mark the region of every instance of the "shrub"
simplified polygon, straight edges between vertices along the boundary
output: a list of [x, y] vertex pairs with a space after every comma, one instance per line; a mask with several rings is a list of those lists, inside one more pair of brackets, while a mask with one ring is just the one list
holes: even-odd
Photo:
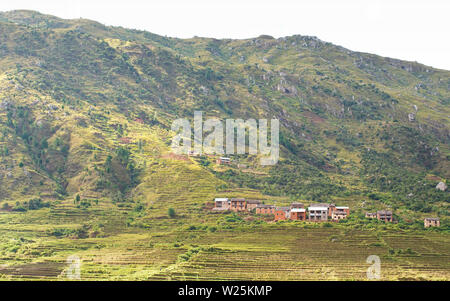
[[173, 208], [169, 208], [168, 211], [168, 215], [170, 218], [174, 218], [176, 214], [174, 209]]

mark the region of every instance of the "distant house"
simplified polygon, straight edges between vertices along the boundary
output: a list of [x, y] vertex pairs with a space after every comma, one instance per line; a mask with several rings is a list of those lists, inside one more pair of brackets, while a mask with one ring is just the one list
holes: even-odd
[[227, 157], [219, 157], [216, 161], [217, 164], [222, 165], [227, 164], [231, 164], [231, 159]]
[[256, 209], [256, 208], [260, 203], [261, 205], [261, 201], [257, 200], [247, 200], [247, 210], [250, 211], [254, 209]]
[[379, 211], [377, 211], [377, 219], [383, 221], [388, 222], [392, 222], [393, 220], [393, 216], [391, 211], [383, 210]]
[[349, 215], [350, 214], [349, 207], [345, 206], [336, 206], [334, 212], [343, 213], [347, 215]]
[[309, 220], [312, 221], [327, 221], [328, 219], [328, 207], [320, 206], [312, 206], [308, 207]]
[[291, 202], [290, 209], [299, 208], [304, 208], [304, 204], [302, 203], [293, 202], [292, 204]]
[[338, 221], [344, 219], [346, 219], [348, 214], [346, 213], [348, 212], [342, 211], [334, 211], [332, 214], [332, 220], [334, 221]]
[[290, 219], [293, 220], [300, 220], [305, 221], [306, 219], [306, 209], [302, 208], [293, 208], [291, 209], [290, 210]]
[[242, 198], [232, 198], [230, 202], [230, 209], [233, 211], [245, 211], [246, 209], [246, 200]]
[[275, 214], [275, 206], [273, 205], [258, 204], [255, 209], [255, 213], [258, 214]]
[[425, 218], [424, 221], [424, 226], [425, 228], [432, 227], [440, 227], [440, 222], [439, 218]]
[[374, 212], [375, 213], [366, 212], [365, 215], [366, 218], [373, 219], [377, 218], [377, 214]]
[[274, 220], [276, 221], [289, 219], [290, 217], [290, 208], [288, 207], [277, 207], [275, 210], [275, 218]]
[[218, 211], [229, 210], [230, 208], [230, 202], [228, 198], [215, 198], [215, 207], [212, 209]]
[[315, 203], [317, 204], [312, 204], [309, 206], [314, 207], [326, 207], [327, 209], [327, 216], [331, 218], [332, 217], [332, 213], [334, 212], [336, 208], [335, 204], [329, 203]]

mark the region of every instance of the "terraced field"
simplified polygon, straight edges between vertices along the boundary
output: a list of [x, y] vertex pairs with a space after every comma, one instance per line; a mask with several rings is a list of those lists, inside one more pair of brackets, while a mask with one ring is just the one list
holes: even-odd
[[24, 238], [15, 253], [8, 258], [4, 249], [1, 257], [0, 276], [5, 279], [65, 279], [70, 265], [67, 261], [68, 255], [76, 255], [80, 260], [80, 278], [87, 280], [236, 280], [367, 280], [366, 272], [370, 265], [366, 260], [369, 255], [379, 255], [381, 262], [381, 280], [448, 280], [450, 276], [450, 238], [445, 234], [422, 231], [375, 231], [350, 229], [335, 225], [326, 227], [293, 223], [243, 226], [238, 229], [221, 229], [214, 231], [177, 227], [174, 221], [160, 222], [160, 226], [153, 229], [129, 229], [116, 234], [111, 233], [105, 237], [93, 237], [81, 239], [65, 238], [50, 238], [44, 230], [60, 225], [48, 224], [31, 228], [24, 225], [3, 225], [0, 229], [1, 241], [10, 241], [19, 236]]

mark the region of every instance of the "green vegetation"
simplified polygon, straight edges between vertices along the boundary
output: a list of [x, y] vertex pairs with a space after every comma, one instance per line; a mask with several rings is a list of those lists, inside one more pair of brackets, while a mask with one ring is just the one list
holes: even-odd
[[[248, 279], [364, 279], [367, 255], [378, 254], [383, 262], [383, 279], [449, 279], [449, 192], [436, 189], [438, 182], [450, 183], [449, 98], [450, 73], [419, 64], [350, 51], [312, 37], [298, 35], [277, 39], [264, 35], [257, 38], [238, 40], [221, 40], [206, 38], [178, 39], [159, 36], [148, 32], [105, 26], [89, 20], [64, 20], [30, 11], [14, 11], [0, 14], [0, 278], [62, 279], [67, 256], [75, 254], [83, 260], [82, 278], [119, 280], [126, 279]], [[232, 165], [216, 165], [214, 157], [174, 155], [171, 151], [171, 121], [181, 117], [192, 118], [194, 110], [202, 110], [207, 117], [230, 118], [278, 118], [280, 122], [280, 160], [276, 166], [260, 166], [258, 156], [234, 154]], [[284, 206], [295, 200], [307, 203], [323, 201], [350, 206], [352, 214], [349, 219], [336, 223], [272, 222], [267, 218], [246, 213], [220, 213], [210, 211], [214, 197], [244, 197]], [[388, 224], [364, 218], [364, 212], [391, 209], [398, 223]], [[440, 217], [442, 227], [423, 229], [424, 217]]]

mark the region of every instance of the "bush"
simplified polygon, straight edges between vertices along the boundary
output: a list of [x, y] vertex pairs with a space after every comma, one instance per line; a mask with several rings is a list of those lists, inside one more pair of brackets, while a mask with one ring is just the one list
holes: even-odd
[[174, 209], [173, 208], [169, 208], [168, 211], [168, 215], [170, 218], [174, 218], [176, 214]]

